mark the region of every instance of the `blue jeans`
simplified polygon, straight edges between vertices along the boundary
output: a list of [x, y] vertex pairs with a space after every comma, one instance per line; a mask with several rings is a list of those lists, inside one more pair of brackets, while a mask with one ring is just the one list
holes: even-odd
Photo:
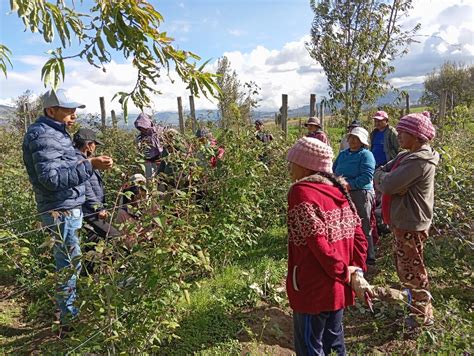
[[333, 351], [338, 355], [345, 355], [344, 336], [342, 321], [343, 317], [343, 308], [337, 311], [325, 312], [316, 315], [293, 312], [294, 329], [295, 349], [297, 356], [307, 355], [309, 356], [316, 355], [328, 355]]
[[[78, 234], [78, 230], [82, 227], [83, 214], [81, 209], [72, 209], [64, 212], [55, 212], [52, 214], [48, 213], [41, 216], [42, 222], [54, 239], [54, 250], [53, 250], [56, 268], [59, 273], [59, 282], [57, 288], [56, 300], [60, 310], [60, 318], [62, 323], [65, 323], [76, 316], [79, 310], [73, 305], [76, 298], [76, 282], [80, 272], [81, 266], [80, 258], [81, 256], [80, 242]], [[59, 214], [55, 218], [53, 214]]]

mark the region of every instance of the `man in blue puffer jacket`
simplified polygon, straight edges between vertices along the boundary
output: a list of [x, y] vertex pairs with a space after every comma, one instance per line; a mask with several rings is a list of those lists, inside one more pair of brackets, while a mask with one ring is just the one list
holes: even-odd
[[66, 129], [74, 124], [76, 117], [76, 109], [86, 107], [67, 98], [64, 89], [46, 91], [43, 97], [44, 116], [39, 117], [29, 128], [25, 135], [23, 142], [23, 158], [30, 181], [32, 183], [38, 210], [41, 214], [42, 225], [47, 228], [55, 240], [54, 249], [54, 257], [57, 270], [67, 270], [65, 279], [58, 287], [57, 301], [60, 309], [60, 320], [63, 325], [76, 316], [78, 311], [74, 304], [76, 297], [76, 281], [80, 267], [80, 244], [77, 232], [81, 227], [83, 215], [81, 207], [85, 200], [85, 191], [84, 182], [90, 179], [94, 169], [110, 169], [114, 163], [110, 157], [104, 156], [78, 160], [70, 137]]

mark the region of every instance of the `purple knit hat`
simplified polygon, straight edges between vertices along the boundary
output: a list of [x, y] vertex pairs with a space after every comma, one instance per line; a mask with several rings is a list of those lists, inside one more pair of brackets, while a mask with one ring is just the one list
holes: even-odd
[[429, 117], [428, 117], [421, 113], [413, 113], [402, 117], [396, 127], [397, 131], [403, 131], [408, 133], [424, 141], [428, 141], [432, 140], [435, 136], [435, 129]]
[[314, 171], [332, 173], [332, 164], [333, 152], [330, 146], [315, 138], [307, 137], [303, 137], [296, 142], [290, 149], [287, 156], [287, 160], [290, 162], [295, 163], [303, 167]]

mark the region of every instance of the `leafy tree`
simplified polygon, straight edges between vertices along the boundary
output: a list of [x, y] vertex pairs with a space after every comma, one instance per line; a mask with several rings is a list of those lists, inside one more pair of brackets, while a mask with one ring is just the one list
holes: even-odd
[[245, 82], [243, 86], [242, 97], [240, 107], [240, 111], [242, 116], [245, 121], [251, 123], [250, 121], [252, 116], [253, 109], [257, 107], [260, 100], [258, 96], [259, 96], [261, 88], [260, 88], [255, 81]]
[[220, 113], [222, 126], [224, 127], [228, 127], [230, 121], [234, 121], [235, 105], [239, 99], [240, 83], [237, 76], [237, 73], [231, 69], [231, 64], [229, 60], [226, 56], [224, 56], [218, 60], [218, 67], [216, 73], [218, 77], [216, 81], [220, 89], [218, 96], [218, 108]]
[[218, 100], [218, 106], [221, 118], [222, 127], [228, 128], [233, 124], [238, 125], [250, 122], [252, 111], [258, 105], [260, 88], [254, 81], [247, 82], [242, 85], [239, 80], [236, 71], [231, 69], [231, 64], [228, 57], [224, 56], [218, 60], [218, 68], [216, 74], [218, 75], [217, 84], [219, 88]]
[[413, 37], [420, 27], [419, 23], [410, 30], [403, 30], [399, 24], [402, 19], [407, 17], [412, 5], [412, 0], [397, 0], [389, 1], [373, 0], [355, 1], [345, 0], [339, 1], [323, 0], [319, 1], [311, 0], [311, 7], [315, 15], [312, 26], [311, 35], [311, 41], [307, 45], [310, 54], [323, 68], [326, 74], [333, 103], [343, 103], [342, 110], [346, 120], [359, 118], [362, 106], [366, 104], [371, 104], [386, 91], [389, 86], [386, 76], [395, 70], [390, 61], [407, 53], [409, 45], [414, 41]]
[[[179, 77], [186, 83], [193, 94], [198, 95], [201, 91], [204, 95], [213, 94], [217, 88], [214, 81], [215, 75], [204, 71], [207, 62], [198, 67], [199, 56], [189, 51], [178, 49], [173, 46], [173, 39], [159, 28], [164, 19], [160, 13], [146, 0], [94, 0], [87, 14], [79, 11], [79, 6], [83, 11], [84, 1], [79, 2], [60, 0], [55, 1], [41, 0], [10, 0], [11, 10], [23, 21], [26, 31], [39, 32], [46, 43], [55, 44], [54, 39], [59, 37], [59, 47], [50, 51], [51, 58], [44, 64], [41, 74], [44, 84], [56, 88], [65, 77], [65, 60], [72, 58], [86, 59], [90, 64], [105, 71], [105, 65], [111, 61], [111, 52], [118, 51], [127, 59], [131, 58], [133, 65], [137, 70], [137, 80], [131, 92], [118, 92], [114, 97], [118, 96], [126, 118], [128, 100], [131, 99], [136, 106], [142, 109], [150, 105], [150, 93], [159, 93], [156, 84], [164, 69], [171, 81], [170, 70], [174, 67]], [[6, 76], [11, 53], [7, 47], [0, 43], [0, 68]], [[78, 40], [80, 49], [78, 53], [65, 54], [74, 39]]]
[[28, 89], [15, 100], [14, 105], [15, 109], [14, 112], [14, 116], [10, 120], [10, 124], [14, 127], [21, 130], [25, 128], [25, 122], [28, 124], [37, 117], [38, 117], [42, 110], [41, 97], [35, 97], [32, 92], [32, 91]]
[[423, 104], [435, 107], [439, 105], [440, 99], [443, 92], [447, 92], [447, 108], [453, 108], [459, 105], [465, 105], [469, 108], [472, 104], [474, 99], [474, 66], [467, 66], [447, 61], [441, 67], [432, 71], [426, 78], [424, 83], [425, 89], [421, 100]]

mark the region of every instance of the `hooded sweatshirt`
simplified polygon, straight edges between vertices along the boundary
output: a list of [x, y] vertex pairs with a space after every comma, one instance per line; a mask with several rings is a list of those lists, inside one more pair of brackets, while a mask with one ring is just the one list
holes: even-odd
[[348, 201], [337, 187], [327, 179], [316, 174], [303, 179], [292, 185], [288, 194], [288, 271], [286, 283], [287, 292], [291, 308], [296, 312], [312, 314], [317, 314], [327, 311], [335, 311], [354, 304], [354, 296], [351, 288], [348, 284], [348, 266], [353, 265], [365, 269], [367, 242], [361, 228], [360, 219], [350, 206]]
[[[377, 189], [384, 193], [392, 196], [390, 210], [391, 223], [397, 228], [409, 231], [424, 231], [430, 228], [433, 216], [434, 196], [434, 186], [435, 170], [440, 158], [438, 153], [428, 145], [423, 145], [420, 149], [414, 152], [402, 152], [384, 166], [376, 170], [374, 177], [374, 182]], [[392, 171], [392, 168], [399, 159], [399, 166]]]
[[[161, 140], [163, 133], [163, 127], [155, 125], [148, 114], [141, 113], [137, 118], [134, 124], [137, 129], [142, 132], [137, 136], [137, 142], [140, 148], [143, 152], [146, 160], [153, 161], [160, 157], [163, 151], [163, 146]], [[146, 132], [141, 131], [142, 130]]]

